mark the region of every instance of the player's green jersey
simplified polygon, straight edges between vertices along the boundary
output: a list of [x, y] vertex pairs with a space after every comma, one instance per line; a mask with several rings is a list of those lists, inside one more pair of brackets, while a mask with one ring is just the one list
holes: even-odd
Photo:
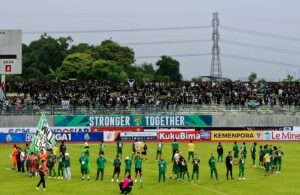
[[198, 172], [199, 170], [200, 159], [193, 159], [192, 164], [193, 162], [193, 172]]
[[211, 168], [215, 168], [216, 166], [215, 162], [215, 158], [212, 156], [211, 158], [210, 156], [208, 163], [210, 167]]
[[161, 143], [160, 141], [157, 145], [157, 151], [162, 151], [163, 145], [162, 141]]
[[64, 167], [70, 167], [70, 161], [71, 161], [69, 156], [65, 156], [64, 163]]
[[136, 156], [134, 160], [135, 168], [142, 168], [142, 163], [143, 159], [139, 156]]
[[234, 144], [233, 149], [234, 153], [239, 153], [238, 145], [236, 144]]
[[123, 144], [121, 141], [118, 141], [117, 144], [117, 150], [118, 152], [122, 152]]
[[254, 156], [256, 152], [256, 146], [254, 144], [251, 148], [251, 155]]
[[120, 167], [121, 166], [121, 162], [120, 159], [115, 159], [113, 162], [113, 166], [116, 168]]
[[81, 167], [82, 168], [83, 168], [87, 169], [89, 160], [88, 159], [86, 156], [84, 156], [79, 159], [79, 160]]
[[97, 160], [97, 165], [99, 169], [104, 169], [105, 167], [106, 159], [103, 157], [99, 157]]
[[241, 157], [239, 161], [239, 167], [240, 169], [244, 169], [245, 165], [245, 161], [244, 157]]
[[242, 145], [241, 150], [242, 153], [246, 154], [247, 152], [247, 150], [246, 145]]
[[126, 159], [125, 162], [125, 169], [127, 170], [131, 170], [132, 164], [132, 160], [130, 159]]
[[159, 168], [160, 173], [161, 172], [165, 172], [166, 170], [166, 164], [167, 164], [165, 160], [159, 160], [158, 164]]
[[179, 146], [179, 143], [177, 142], [173, 142], [172, 145], [172, 149], [174, 150], [178, 150]]

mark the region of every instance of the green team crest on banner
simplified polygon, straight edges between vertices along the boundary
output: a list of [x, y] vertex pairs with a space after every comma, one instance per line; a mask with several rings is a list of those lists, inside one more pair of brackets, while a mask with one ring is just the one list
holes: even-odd
[[44, 112], [43, 112], [38, 123], [37, 130], [32, 140], [32, 142], [30, 148], [30, 152], [36, 152], [41, 150], [42, 149], [48, 150], [49, 149], [53, 148], [53, 147], [56, 143], [55, 137], [50, 129]]

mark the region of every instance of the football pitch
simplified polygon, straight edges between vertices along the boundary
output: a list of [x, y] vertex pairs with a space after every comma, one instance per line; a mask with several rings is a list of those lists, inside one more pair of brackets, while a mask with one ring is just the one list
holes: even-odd
[[[252, 143], [247, 143], [247, 155], [245, 173], [246, 180], [238, 180], [238, 166], [234, 165], [233, 172], [234, 180], [226, 180], [226, 168], [225, 164], [217, 164], [217, 168], [220, 181], [210, 180], [210, 170], [208, 165], [208, 161], [211, 152], [215, 152], [215, 157], [217, 157], [216, 151], [217, 143], [195, 143], [195, 151], [201, 159], [200, 166], [199, 182], [190, 182], [186, 177], [184, 181], [179, 182], [173, 179], [169, 179], [172, 167], [171, 158], [171, 143], [164, 143], [163, 151], [163, 155], [167, 163], [167, 175], [166, 182], [158, 182], [158, 166], [155, 160], [156, 150], [156, 143], [148, 143], [148, 162], [143, 161], [143, 180], [142, 187], [139, 182], [134, 183], [132, 192], [129, 194], [142, 195], [160, 195], [173, 194], [186, 195], [199, 194], [203, 195], [208, 194], [223, 195], [254, 194], [258, 195], [277, 194], [300, 194], [300, 171], [299, 164], [300, 144], [296, 142], [279, 142], [265, 143], [266, 142], [257, 144], [257, 152], [260, 145], [270, 144], [282, 147], [284, 154], [281, 173], [268, 176], [264, 176], [264, 170], [260, 168], [256, 168], [252, 167], [252, 160], [249, 152]], [[104, 181], [95, 181], [97, 167], [96, 162], [99, 150], [99, 144], [90, 144], [91, 180], [82, 181], [80, 172], [79, 159], [81, 151], [81, 144], [67, 144], [67, 152], [70, 154], [72, 178], [70, 181], [52, 178], [46, 179], [47, 192], [41, 189], [36, 191], [35, 187], [39, 180], [39, 177], [30, 178], [24, 174], [11, 169], [12, 165], [9, 155], [12, 150], [12, 145], [0, 145], [0, 181], [1, 185], [0, 190], [0, 195], [13, 194], [51, 194], [55, 195], [62, 194], [86, 195], [107, 194], [120, 194], [118, 183], [111, 181], [113, 170], [112, 160], [116, 157], [116, 144], [105, 144], [105, 157], [107, 161], [104, 173]], [[120, 179], [124, 177], [124, 160], [126, 156], [131, 157], [131, 143], [125, 143], [123, 150], [123, 154]], [[183, 152], [183, 156], [187, 159], [188, 155], [187, 148], [187, 143], [180, 143], [179, 148]], [[223, 143], [224, 151], [224, 160], [229, 150], [232, 150], [233, 143]], [[192, 170], [192, 165], [190, 161], [188, 168], [191, 176]], [[25, 144], [19, 144], [22, 148]], [[134, 173], [134, 166], [131, 172]]]

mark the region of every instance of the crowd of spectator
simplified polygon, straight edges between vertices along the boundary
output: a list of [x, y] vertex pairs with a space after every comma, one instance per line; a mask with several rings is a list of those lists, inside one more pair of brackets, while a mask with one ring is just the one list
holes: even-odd
[[3, 109], [10, 109], [21, 110], [29, 107], [34, 109], [38, 109], [47, 106], [61, 106], [63, 100], [69, 101], [70, 106], [77, 107], [85, 107], [93, 109], [101, 107], [111, 108], [112, 107], [134, 107], [142, 105], [148, 105], [167, 108], [190, 104], [209, 105], [242, 106], [252, 105], [257, 106], [265, 105], [270, 106], [299, 106], [300, 90], [300, 83], [296, 82], [275, 82], [253, 83], [248, 82], [224, 80], [225, 81], [177, 82], [178, 83], [136, 82], [131, 81], [120, 83], [113, 83], [109, 81], [84, 81], [70, 80], [57, 82], [50, 81], [40, 82], [7, 82], [5, 86], [6, 96], [6, 100], [1, 103]]

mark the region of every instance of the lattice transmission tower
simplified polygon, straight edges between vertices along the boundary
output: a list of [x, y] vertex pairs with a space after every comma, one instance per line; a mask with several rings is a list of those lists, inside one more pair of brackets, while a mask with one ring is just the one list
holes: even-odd
[[218, 32], [219, 26], [219, 22], [218, 13], [216, 12], [217, 13], [213, 13], [212, 25], [213, 29], [212, 38], [213, 43], [212, 50], [212, 54], [211, 69], [210, 76], [213, 78], [218, 79], [222, 78], [222, 73], [220, 61], [220, 56], [219, 37], [219, 30]]

